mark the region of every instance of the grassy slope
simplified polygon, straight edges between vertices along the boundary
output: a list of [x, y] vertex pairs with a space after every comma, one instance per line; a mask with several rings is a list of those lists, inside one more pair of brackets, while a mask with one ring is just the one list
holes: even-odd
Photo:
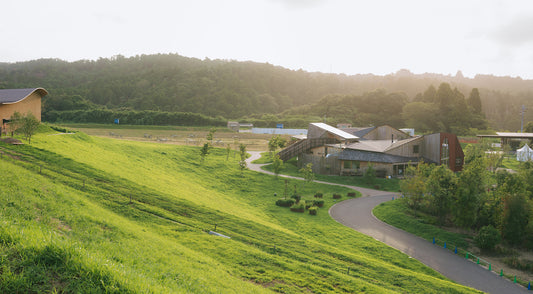
[[[0, 292], [86, 291], [103, 292], [253, 293], [271, 290], [290, 293], [307, 292], [469, 292], [467, 288], [449, 282], [437, 273], [402, 254], [333, 221], [326, 212], [333, 202], [330, 198], [316, 217], [292, 212], [274, 205], [274, 194], [283, 195], [285, 182], [269, 176], [246, 171], [241, 176], [236, 159], [227, 160], [223, 150], [215, 150], [202, 165], [197, 148], [121, 141], [90, 137], [83, 134], [57, 135], [42, 134], [35, 137], [32, 146], [7, 146], [0, 142], [0, 150], [5, 153], [0, 160], [0, 209], [2, 226], [0, 233]], [[301, 182], [290, 182], [289, 187], [297, 186], [304, 197], [318, 192], [347, 194], [347, 189], [311, 183], [302, 187]], [[216, 223], [218, 232], [233, 237], [229, 239], [209, 236], [204, 232], [213, 228]]]

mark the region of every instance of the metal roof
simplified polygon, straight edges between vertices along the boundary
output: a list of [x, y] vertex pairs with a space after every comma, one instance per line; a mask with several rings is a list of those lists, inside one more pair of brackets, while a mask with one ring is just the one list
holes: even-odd
[[392, 150], [410, 142], [417, 140], [421, 140], [422, 137], [414, 137], [402, 140], [393, 141], [391, 140], [364, 140], [347, 145], [346, 149], [358, 150], [374, 152], [386, 152]]
[[324, 123], [311, 123], [311, 125], [315, 126], [328, 132], [345, 140], [350, 140], [359, 139], [358, 137], [351, 134], [329, 125]]
[[42, 96], [44, 96], [48, 94], [48, 93], [45, 89], [41, 88], [27, 88], [25, 89], [0, 89], [0, 104], [11, 104], [19, 102], [32, 94], [37, 91]]
[[416, 157], [406, 157], [388, 154], [376, 152], [371, 152], [359, 150], [346, 149], [341, 152], [331, 156], [336, 156], [341, 160], [364, 161], [368, 162], [391, 163], [406, 163], [410, 162], [417, 163], [420, 159]]

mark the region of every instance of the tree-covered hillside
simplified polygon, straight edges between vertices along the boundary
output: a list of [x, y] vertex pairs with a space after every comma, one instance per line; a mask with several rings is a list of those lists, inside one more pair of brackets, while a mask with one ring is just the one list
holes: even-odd
[[[110, 58], [101, 58], [95, 61], [85, 60], [70, 62], [54, 59], [45, 59], [14, 63], [0, 63], [0, 88], [45, 87], [50, 93], [44, 101], [43, 112], [46, 120], [50, 111], [67, 111], [106, 108], [116, 110], [159, 111], [189, 113], [197, 113], [212, 117], [222, 117], [226, 119], [237, 119], [247, 116], [259, 118], [263, 115], [279, 114], [293, 108], [316, 103], [327, 96], [338, 95], [361, 95], [383, 89], [390, 94], [386, 104], [394, 105], [411, 101], [431, 86], [436, 88], [443, 82], [462, 93], [470, 93], [473, 88], [478, 88], [483, 106], [482, 110], [493, 128], [503, 130], [517, 130], [520, 126], [520, 110], [523, 104], [528, 108], [533, 108], [533, 80], [523, 80], [519, 78], [478, 75], [472, 79], [463, 77], [459, 72], [456, 76], [433, 74], [414, 74], [406, 70], [383, 76], [314, 73], [291, 70], [265, 63], [245, 62], [188, 58], [175, 54], [159, 54], [130, 57], [116, 56]], [[533, 120], [533, 114], [525, 113], [526, 121]], [[396, 127], [409, 126], [404, 119]], [[378, 113], [372, 113], [374, 118], [380, 117]], [[374, 120], [372, 124], [379, 124], [380, 120]], [[319, 117], [329, 114], [320, 112]], [[398, 98], [403, 101], [392, 101]]]

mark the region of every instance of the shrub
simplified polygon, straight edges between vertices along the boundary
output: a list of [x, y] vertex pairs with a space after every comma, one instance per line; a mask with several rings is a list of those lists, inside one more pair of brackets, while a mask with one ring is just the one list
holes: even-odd
[[481, 228], [478, 234], [474, 239], [474, 241], [475, 245], [481, 249], [486, 250], [493, 250], [497, 244], [501, 241], [501, 237], [498, 230], [491, 225], [489, 225]]
[[319, 193], [317, 193], [313, 196], [316, 198], [323, 198], [323, 193], [317, 192]]
[[315, 200], [314, 202], [314, 206], [321, 207], [323, 207], [324, 203], [324, 200]]
[[299, 195], [292, 195], [291, 198], [294, 199], [296, 203], [299, 203], [301, 199], [301, 196]]
[[333, 199], [340, 199], [341, 197], [341, 195], [339, 194], [333, 194]]
[[348, 192], [347, 195], [349, 197], [355, 197], [356, 195], [356, 193], [354, 192]]
[[318, 207], [314, 206], [312, 207], [310, 207], [309, 210], [309, 214], [312, 215], [316, 215], [318, 210]]
[[300, 203], [297, 203], [293, 204], [290, 208], [290, 210], [294, 212], [298, 212], [302, 213], [305, 212], [305, 208], [304, 204]]
[[306, 200], [305, 203], [305, 208], [308, 209], [313, 206], [314, 206], [315, 202], [314, 200]]
[[280, 199], [276, 201], [276, 205], [278, 206], [285, 207], [290, 207], [295, 204], [295, 200], [293, 199]]

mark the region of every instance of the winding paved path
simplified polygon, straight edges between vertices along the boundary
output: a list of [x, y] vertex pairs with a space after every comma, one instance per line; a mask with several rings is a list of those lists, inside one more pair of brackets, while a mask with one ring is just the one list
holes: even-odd
[[[361, 192], [363, 197], [346, 200], [332, 206], [329, 212], [332, 218], [341, 223], [401, 251], [434, 269], [455, 282], [489, 293], [529, 293], [527, 289], [508, 280], [500, 277], [496, 274], [450, 251], [409, 233], [391, 226], [377, 219], [372, 213], [372, 209], [379, 204], [390, 200], [397, 195], [393, 193], [346, 185], [315, 181], [321, 183], [337, 185], [347, 187]], [[248, 169], [273, 175], [275, 174], [261, 169], [264, 164], [252, 164], [251, 161], [260, 158], [260, 152], [248, 152], [252, 155], [247, 161]], [[298, 179], [302, 178], [283, 175], [278, 175], [282, 177]]]

